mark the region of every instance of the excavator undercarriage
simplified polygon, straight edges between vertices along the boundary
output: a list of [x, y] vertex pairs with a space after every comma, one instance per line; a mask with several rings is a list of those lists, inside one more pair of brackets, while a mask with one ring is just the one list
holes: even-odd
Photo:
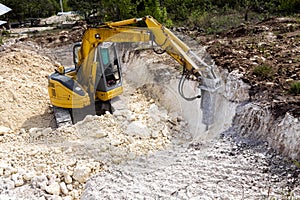
[[68, 108], [64, 108], [53, 106], [53, 110], [56, 122], [57, 127], [65, 126], [66, 125], [71, 125], [78, 122], [82, 120], [88, 115], [102, 115], [108, 112], [112, 114], [113, 112], [113, 108], [111, 104], [111, 101], [101, 102], [102, 101], [98, 101], [93, 105], [87, 106], [83, 108], [73, 108], [75, 109]]

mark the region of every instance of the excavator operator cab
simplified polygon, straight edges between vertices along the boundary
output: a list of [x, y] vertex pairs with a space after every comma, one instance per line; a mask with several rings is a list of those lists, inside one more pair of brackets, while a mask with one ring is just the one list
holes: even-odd
[[[117, 96], [123, 93], [122, 81], [121, 70], [121, 66], [117, 50], [116, 43], [110, 42], [103, 42], [98, 45], [92, 55], [88, 55], [94, 60], [94, 63], [97, 63], [96, 72], [95, 94], [96, 100], [104, 101], [108, 101]], [[79, 42], [74, 45], [73, 50], [73, 59], [75, 66], [76, 70], [79, 71], [80, 66], [78, 66], [78, 53], [81, 47], [81, 42]], [[86, 78], [86, 75], [82, 77]]]
[[121, 82], [121, 69], [116, 48], [116, 43], [106, 42], [98, 46], [98, 49], [96, 59], [100, 66], [98, 70], [99, 70], [98, 75], [100, 72], [100, 80], [97, 87], [97, 91], [108, 91], [115, 88], [116, 87], [120, 86]]
[[95, 56], [97, 64], [96, 86], [96, 99], [99, 99], [101, 101], [108, 101], [118, 96], [123, 93], [122, 80], [121, 71], [121, 67], [120, 62], [116, 48], [116, 43], [108, 42], [104, 42], [97, 46], [97, 50], [95, 52]]
[[81, 42], [76, 42], [73, 47], [73, 62], [75, 66], [75, 67], [77, 71], [79, 59], [78, 56], [79, 51], [81, 47]]

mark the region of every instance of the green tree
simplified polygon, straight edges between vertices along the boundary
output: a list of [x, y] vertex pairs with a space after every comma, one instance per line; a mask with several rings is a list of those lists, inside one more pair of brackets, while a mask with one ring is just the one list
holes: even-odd
[[299, 13], [300, 11], [300, 0], [280, 0], [279, 2], [280, 4], [278, 8], [278, 11], [285, 13], [283, 14], [288, 14]]
[[166, 7], [162, 4], [164, 3], [163, 1], [155, 0], [134, 0], [132, 1], [136, 6], [136, 13], [138, 17], [149, 15], [153, 16], [154, 18], [160, 22], [166, 24], [164, 25], [168, 26], [172, 25], [172, 21], [168, 16]]
[[163, 3], [169, 16], [172, 20], [177, 21], [186, 22], [189, 17], [190, 17], [192, 13], [201, 13], [199, 14], [212, 10], [213, 5], [211, 0], [165, 0]]
[[103, 11], [104, 9], [103, 3], [101, 1], [97, 0], [74, 0], [72, 1], [68, 1], [68, 5], [72, 10], [76, 11], [82, 15], [85, 19], [89, 21], [89, 20], [96, 19], [100, 21], [103, 20], [105, 15]]
[[105, 16], [104, 20], [108, 21], [113, 20], [111, 21], [126, 19], [130, 18], [135, 17], [136, 13], [136, 5], [130, 0], [104, 0], [104, 4], [105, 10], [104, 8]]
[[73, 1], [68, 1], [68, 6], [74, 10], [78, 11], [84, 16], [87, 21], [96, 23], [100, 23], [104, 21], [114, 21], [126, 19], [136, 17], [141, 17], [147, 15], [151, 15], [159, 21], [165, 23], [171, 24], [171, 22], [167, 16], [167, 11], [165, 7], [161, 6], [159, 0], [101, 0], [103, 1], [95, 0], [77, 0]]
[[24, 0], [20, 1], [14, 0], [0, 0], [0, 3], [4, 4], [12, 9], [13, 10], [8, 13], [7, 13], [5, 17], [15, 20], [21, 23], [23, 21], [27, 18], [35, 18], [48, 17], [56, 13], [59, 9], [59, 5], [57, 1], [55, 0]]

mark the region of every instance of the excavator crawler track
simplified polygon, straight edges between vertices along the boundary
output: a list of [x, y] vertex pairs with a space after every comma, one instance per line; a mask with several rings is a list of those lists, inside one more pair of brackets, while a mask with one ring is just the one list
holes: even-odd
[[102, 115], [108, 112], [112, 114], [114, 109], [113, 108], [110, 101], [96, 101], [94, 105], [92, 106], [88, 106], [83, 108], [77, 109], [68, 109], [57, 107], [53, 107], [56, 123], [56, 124], [58, 128], [65, 125], [71, 125], [76, 123], [82, 120], [88, 115]]
[[54, 106], [53, 109], [55, 117], [56, 123], [56, 124], [58, 128], [65, 125], [72, 125], [72, 121], [71, 114], [69, 109], [66, 109]]

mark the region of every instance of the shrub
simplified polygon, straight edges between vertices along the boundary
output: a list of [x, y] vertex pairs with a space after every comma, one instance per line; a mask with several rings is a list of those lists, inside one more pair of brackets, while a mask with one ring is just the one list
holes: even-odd
[[3, 30], [1, 33], [1, 35], [5, 36], [9, 36], [10, 34], [11, 33], [7, 30]]
[[290, 91], [289, 89], [290, 93], [291, 93], [295, 95], [296, 95], [300, 94], [300, 81], [298, 81], [293, 83], [292, 83], [290, 87]]
[[280, 0], [279, 11], [281, 12], [289, 15], [295, 13], [299, 12], [300, 0]]
[[258, 66], [254, 68], [253, 74], [257, 76], [258, 78], [263, 79], [273, 79], [273, 75], [274, 75], [273, 71], [271, 67], [266, 65], [260, 65], [262, 66]]

